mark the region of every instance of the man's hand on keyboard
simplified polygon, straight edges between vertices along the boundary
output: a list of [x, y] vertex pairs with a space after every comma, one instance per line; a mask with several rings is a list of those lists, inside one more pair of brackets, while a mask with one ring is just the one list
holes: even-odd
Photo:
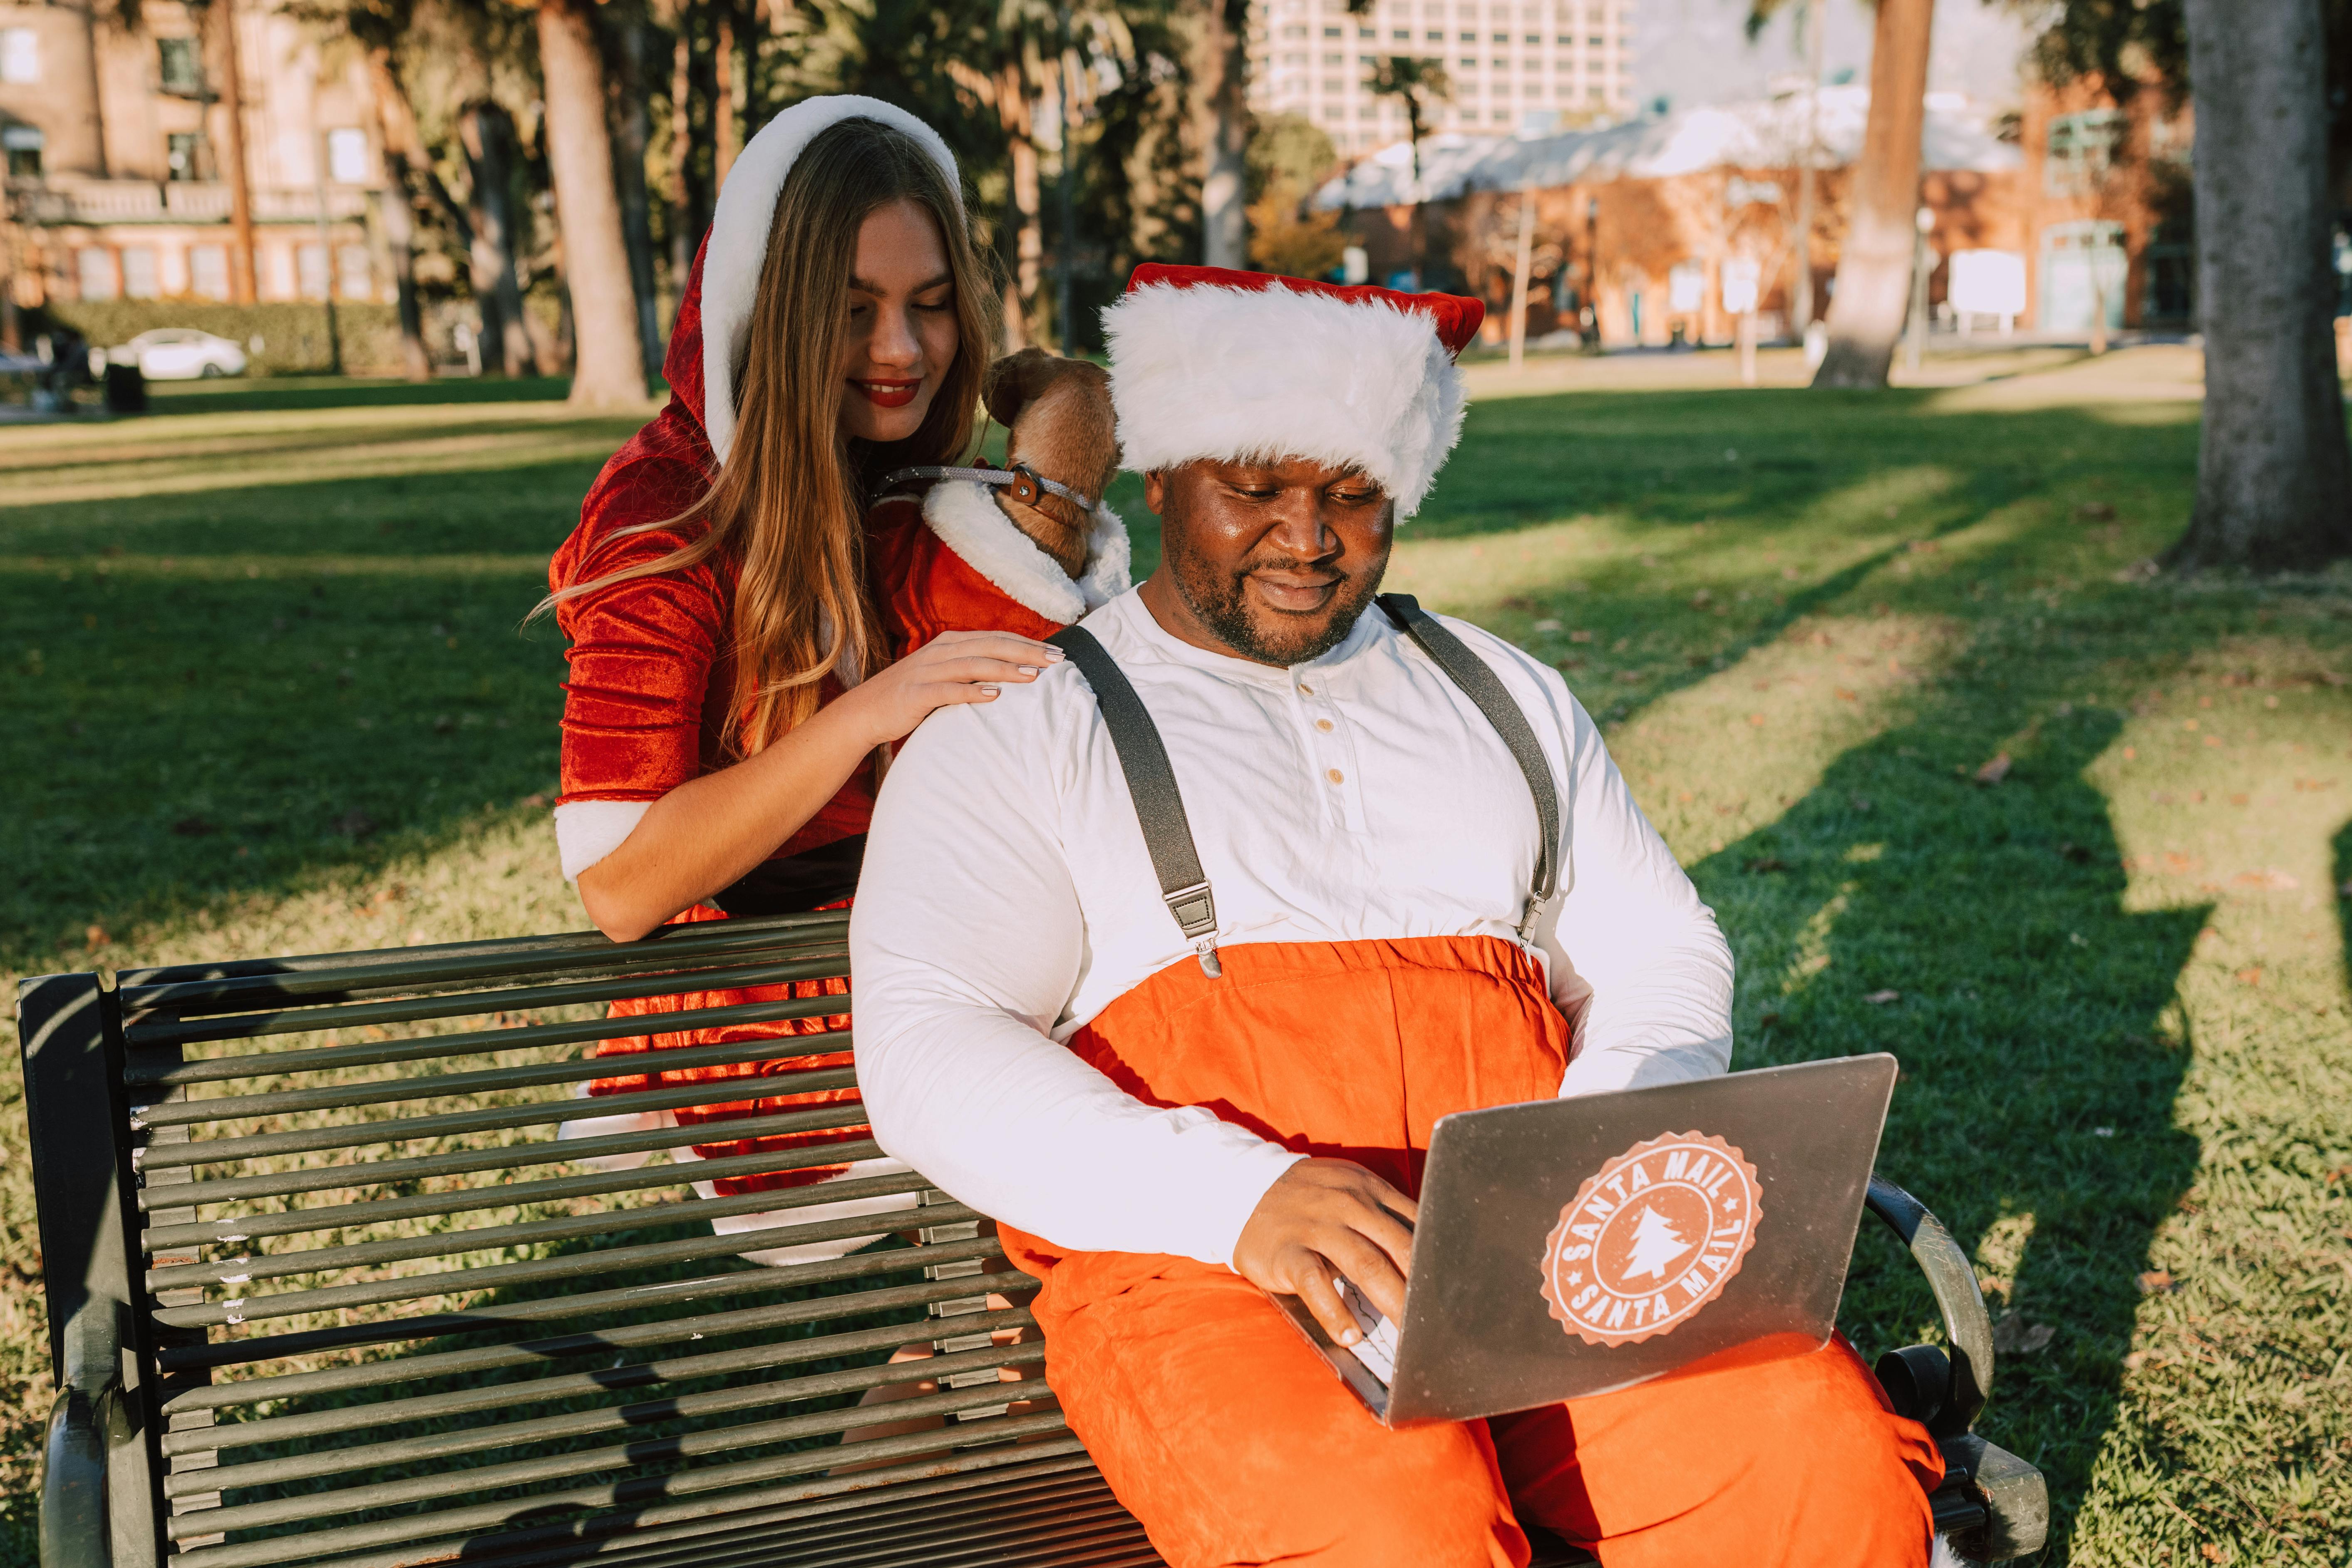
[[1235, 1245], [1233, 1268], [1268, 1292], [1297, 1295], [1333, 1341], [1345, 1346], [1358, 1343], [1363, 1334], [1340, 1297], [1336, 1277], [1345, 1274], [1391, 1321], [1401, 1321], [1416, 1206], [1412, 1200], [1362, 1167], [1340, 1159], [1307, 1159], [1292, 1165], [1263, 1196]]

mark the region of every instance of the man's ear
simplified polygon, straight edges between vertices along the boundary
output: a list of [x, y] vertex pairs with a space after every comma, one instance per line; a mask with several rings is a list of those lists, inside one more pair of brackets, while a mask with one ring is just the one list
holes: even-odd
[[1165, 480], [1162, 471], [1155, 469], [1147, 472], [1143, 475], [1146, 507], [1156, 516], [1163, 515], [1163, 504], [1165, 493]]

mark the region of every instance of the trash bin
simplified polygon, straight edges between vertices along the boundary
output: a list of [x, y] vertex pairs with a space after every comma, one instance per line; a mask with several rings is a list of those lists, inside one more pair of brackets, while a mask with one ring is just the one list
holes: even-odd
[[122, 415], [145, 413], [147, 406], [147, 396], [143, 375], [137, 363], [110, 361], [105, 367], [104, 381], [105, 405], [110, 413]]

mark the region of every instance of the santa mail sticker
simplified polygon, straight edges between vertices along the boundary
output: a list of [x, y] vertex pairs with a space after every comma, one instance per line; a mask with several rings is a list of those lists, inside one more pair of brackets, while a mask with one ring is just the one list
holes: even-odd
[[1665, 1135], [1636, 1145], [1609, 1161], [1583, 1183], [1548, 1238], [1542, 1259], [1542, 1294], [1563, 1330], [1594, 1345], [1618, 1347], [1672, 1331], [1717, 1297], [1751, 1247], [1759, 1214], [1759, 1191], [1755, 1167], [1721, 1138], [1693, 1132]]

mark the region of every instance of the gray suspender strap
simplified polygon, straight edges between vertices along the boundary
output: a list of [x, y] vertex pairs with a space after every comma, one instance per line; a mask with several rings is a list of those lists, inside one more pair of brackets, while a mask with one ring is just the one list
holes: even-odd
[[1488, 665], [1406, 594], [1380, 595], [1378, 603], [1399, 630], [1404, 633], [1471, 699], [1496, 731], [1521, 771], [1533, 795], [1538, 820], [1539, 840], [1534, 889], [1518, 929], [1522, 940], [1529, 940], [1538, 914], [1557, 891], [1560, 819], [1558, 790], [1552, 769], [1523, 712]]
[[1073, 625], [1045, 639], [1067, 655], [1092, 689], [1126, 780], [1164, 900], [1186, 939], [1192, 942], [1203, 971], [1213, 977], [1222, 974], [1215, 948], [1216, 916], [1210, 885], [1201, 864], [1178, 784], [1161, 739], [1143, 702], [1112, 657], [1090, 633]]
[[[1180, 791], [1161, 738], [1139, 694], [1099, 640], [1075, 625], [1045, 639], [1064, 650], [1087, 681], [1110, 735], [1166, 904], [1210, 976], [1221, 974], [1215, 942], [1216, 916], [1210, 885], [1200, 861]], [[1489, 667], [1407, 595], [1383, 595], [1378, 601], [1385, 613], [1480, 709], [1517, 763], [1535, 799], [1539, 834], [1535, 885], [1517, 930], [1528, 941], [1538, 913], [1557, 891], [1559, 821], [1558, 789], [1549, 765], [1525, 715]]]

